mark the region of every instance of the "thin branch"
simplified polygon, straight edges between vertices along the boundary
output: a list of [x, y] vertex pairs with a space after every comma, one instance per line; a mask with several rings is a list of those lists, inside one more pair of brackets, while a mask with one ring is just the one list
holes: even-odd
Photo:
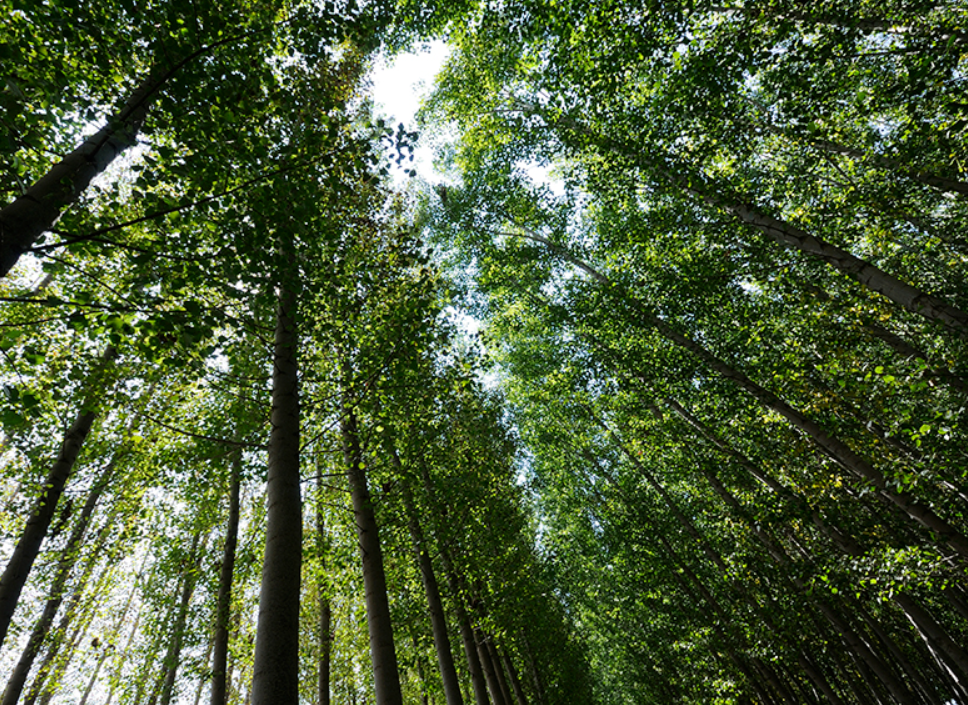
[[183, 435], [220, 444], [246, 448], [254, 448], [260, 450], [265, 450], [269, 447], [266, 445], [213, 437], [188, 431], [168, 424], [148, 414], [143, 412], [143, 416], [147, 419], [167, 429]]

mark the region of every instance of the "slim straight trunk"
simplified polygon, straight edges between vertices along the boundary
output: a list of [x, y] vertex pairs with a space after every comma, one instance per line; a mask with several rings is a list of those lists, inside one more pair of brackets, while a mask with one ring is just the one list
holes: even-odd
[[529, 703], [516, 669], [513, 664], [513, 660], [506, 649], [500, 649], [500, 655], [508, 674], [514, 693], [518, 705], [529, 705]]
[[[319, 626], [319, 658], [317, 680], [317, 705], [330, 705], [331, 698], [330, 693], [332, 641], [331, 606], [329, 591], [329, 580], [323, 576], [318, 586], [319, 602], [318, 606], [320, 619]], [[326, 531], [322, 499], [324, 486], [321, 472], [318, 476], [316, 518], [316, 534], [317, 550], [323, 575], [325, 576], [326, 567], [325, 563], [327, 543], [326, 538]]]
[[539, 705], [547, 705], [547, 700], [544, 694], [544, 687], [539, 670], [530, 641], [527, 636], [526, 632], [522, 631], [521, 636], [527, 663], [534, 686], [534, 691]]
[[216, 623], [213, 644], [213, 654], [210, 705], [226, 705], [227, 688], [226, 684], [232, 588], [237, 542], [240, 507], [240, 481], [242, 462], [241, 446], [233, 453], [229, 497], [229, 513], [223, 550], [216, 615]]
[[[441, 676], [447, 705], [463, 705], [463, 698], [453, 658], [445, 614], [433, 566], [416, 510], [409, 485], [403, 484], [402, 492], [411, 536], [417, 557], [431, 618], [433, 636], [438, 666]], [[402, 467], [395, 449], [391, 453], [391, 458], [402, 476]]]
[[187, 618], [200, 567], [201, 557], [205, 550], [205, 541], [201, 541], [201, 532], [196, 532], [194, 536], [188, 559], [183, 570], [181, 595], [171, 636], [168, 649], [163, 661], [164, 673], [160, 695], [161, 705], [169, 705], [172, 699], [177, 671], [179, 666]]
[[504, 700], [508, 705], [513, 705], [511, 691], [503, 667], [492, 638], [484, 633], [484, 642], [491, 660]]
[[266, 546], [262, 571], [251, 697], [252, 705], [298, 705], [299, 653], [299, 607], [302, 547], [302, 511], [300, 489], [300, 424], [297, 359], [296, 298], [289, 282], [283, 282], [280, 291], [273, 360], [273, 383], [271, 421], [268, 457]]
[[44, 490], [27, 522], [22, 535], [0, 579], [0, 646], [2, 646], [21, 592], [49, 528], [59, 501], [82, 447], [90, 432], [97, 415], [94, 401], [103, 390], [96, 389], [101, 378], [101, 373], [118, 356], [114, 346], [108, 346], [91, 376], [81, 409], [66, 433], [60, 450], [43, 485]]
[[[144, 567], [147, 557], [147, 553], [145, 559], [130, 591], [123, 610], [117, 618], [111, 631], [110, 642], [106, 638], [102, 643], [102, 652], [91, 675], [79, 705], [86, 705], [96, 683], [101, 669], [109, 656], [112, 652], [117, 653], [113, 646], [113, 641], [119, 633], [126, 620], [138, 588], [138, 584], [143, 575]], [[140, 609], [135, 622], [135, 630], [140, 620]], [[119, 653], [127, 653], [126, 648]]]
[[[203, 677], [198, 679], [194, 697], [192, 701], [193, 705], [200, 705], [200, 702], [203, 689], [206, 683], [206, 679]], [[210, 641], [204, 657], [204, 667], [206, 671], [208, 669], [214, 646], [214, 642]]]
[[402, 705], [402, 697], [386, 584], [382, 552], [372, 499], [368, 487], [365, 464], [360, 443], [356, 412], [349, 400], [344, 396], [341, 421], [341, 431], [347, 476], [351, 492], [357, 533], [362, 562], [370, 648], [374, 677], [376, 705]]
[[455, 597], [456, 610], [460, 634], [466, 658], [474, 692], [476, 705], [490, 705], [485, 674], [477, 649], [474, 633], [467, 613], [461, 602], [459, 588], [450, 574], [448, 576], [451, 590]]
[[29, 672], [62, 602], [67, 581], [78, 557], [83, 539], [98, 502], [113, 474], [115, 466], [113, 459], [104, 469], [95, 482], [90, 492], [73, 530], [62, 552], [54, 578], [51, 585], [50, 594], [40, 617], [36, 623], [23, 652], [7, 683], [0, 705], [16, 705], [20, 697]]
[[96, 683], [101, 669], [106, 660], [109, 655], [109, 649], [107, 644], [101, 644], [101, 652], [89, 677], [87, 685], [80, 700], [79, 705], [87, 705], [90, 696]]
[[106, 699], [104, 705], [111, 705], [115, 692], [117, 683], [121, 680], [119, 677], [124, 659], [124, 655], [130, 653], [143, 615], [143, 603], [138, 611], [134, 622], [128, 634], [125, 645], [121, 651], [117, 652], [118, 656], [118, 663], [115, 670], [115, 677], [109, 680], [110, 684], [107, 698]]
[[[476, 705], [489, 705], [486, 680], [478, 654], [473, 631], [469, 617], [464, 607], [458, 579], [446, 548], [438, 539], [438, 549], [440, 558], [452, 595], [460, 634], [474, 693]], [[429, 472], [426, 467], [421, 465], [421, 478], [428, 496], [434, 498], [434, 492]], [[438, 536], [440, 536], [439, 524], [436, 524]]]

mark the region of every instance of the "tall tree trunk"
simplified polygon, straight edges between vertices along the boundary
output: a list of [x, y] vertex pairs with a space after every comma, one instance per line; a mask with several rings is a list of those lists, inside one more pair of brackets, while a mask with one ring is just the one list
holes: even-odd
[[296, 297], [291, 282], [284, 281], [280, 287], [273, 360], [273, 381], [271, 423], [268, 458], [266, 545], [262, 572], [251, 698], [252, 705], [299, 705], [299, 607], [302, 547], [302, 512], [300, 490], [300, 425], [297, 356]]
[[[460, 587], [456, 572], [450, 558], [447, 548], [438, 539], [438, 549], [441, 561], [453, 599], [460, 634], [474, 693], [476, 705], [489, 705], [486, 678], [478, 655], [476, 643], [470, 620], [462, 600]], [[428, 496], [433, 498], [434, 494], [431, 478], [426, 466], [421, 465], [421, 478]], [[437, 524], [437, 533], [440, 538], [440, 528]]]
[[83, 509], [77, 519], [73, 530], [62, 552], [50, 590], [50, 595], [40, 617], [36, 623], [25, 648], [7, 683], [0, 705], [16, 705], [20, 697], [29, 672], [62, 602], [67, 581], [77, 560], [85, 533], [98, 503], [114, 472], [115, 466], [113, 459], [103, 470], [89, 493]]
[[508, 674], [515, 696], [518, 705], [530, 705], [527, 698], [512, 658], [507, 649], [500, 649], [500, 654]]
[[521, 634], [527, 664], [534, 686], [534, 692], [539, 705], [547, 705], [547, 700], [543, 683], [531, 643], [527, 636], [526, 632], [522, 631]]
[[169, 705], [173, 696], [175, 681], [180, 661], [190, 603], [193, 595], [200, 567], [201, 558], [205, 550], [207, 540], [203, 541], [201, 532], [197, 531], [194, 535], [190, 551], [183, 570], [181, 595], [176, 612], [176, 616], [167, 651], [163, 661], [164, 675], [160, 692], [160, 705]]
[[[463, 698], [454, 662], [445, 614], [438, 585], [422, 528], [414, 505], [412, 493], [408, 484], [404, 482], [402, 486], [402, 493], [410, 532], [417, 557], [431, 618], [433, 636], [438, 666], [441, 676], [447, 705], [463, 705]], [[391, 459], [403, 478], [404, 475], [402, 465], [395, 449], [391, 448]]]
[[351, 493], [363, 570], [369, 639], [375, 686], [376, 705], [402, 705], [402, 696], [386, 584], [382, 552], [372, 499], [368, 487], [365, 464], [360, 442], [356, 411], [348, 397], [349, 375], [345, 372], [341, 425], [341, 431], [347, 476]]
[[129, 632], [124, 646], [120, 652], [118, 652], [119, 662], [115, 669], [116, 677], [109, 680], [109, 686], [108, 695], [105, 701], [104, 705], [111, 705], [116, 690], [116, 686], [120, 679], [121, 663], [123, 663], [124, 655], [130, 653], [136, 635], [144, 612], [143, 603], [139, 608], [134, 622]]
[[508, 705], [513, 705], [511, 692], [506, 675], [496, 648], [492, 638], [488, 634], [483, 633], [485, 646], [487, 650], [494, 668], [495, 674], [505, 702]]
[[227, 689], [227, 668], [232, 589], [237, 542], [240, 507], [240, 492], [242, 460], [241, 446], [233, 452], [229, 494], [229, 511], [220, 572], [213, 651], [210, 705], [226, 705]]
[[60, 217], [64, 209], [76, 202], [94, 178], [104, 171], [120, 154], [135, 144], [151, 105], [165, 88], [169, 80], [185, 65], [223, 45], [237, 41], [246, 34], [228, 37], [203, 47], [175, 62], [165, 62], [156, 66], [139, 86], [134, 89], [118, 112], [108, 118], [106, 125], [57, 163], [21, 196], [0, 210], [0, 277], [6, 276], [22, 254], [28, 250], [44, 232], [49, 231]]
[[95, 399], [104, 394], [98, 387], [103, 373], [118, 355], [113, 346], [108, 346], [90, 377], [81, 409], [66, 433], [60, 450], [43, 485], [43, 491], [29, 518], [19, 541], [0, 579], [0, 646], [2, 646], [21, 592], [52, 521], [59, 500], [75, 465], [76, 460], [97, 416]]
[[[139, 586], [139, 582], [143, 576], [145, 564], [147, 560], [147, 552], [145, 559], [128, 595], [124, 608], [116, 620], [110, 633], [110, 641], [106, 639], [102, 641], [102, 652], [91, 674], [79, 705], [86, 705], [97, 681], [101, 669], [112, 652], [117, 653], [113, 645], [113, 641], [120, 632], [125, 623]], [[133, 628], [137, 629], [141, 614], [140, 609]], [[127, 653], [126, 646], [121, 653]]]
[[[319, 633], [319, 657], [317, 679], [317, 705], [330, 705], [331, 699], [330, 691], [332, 642], [331, 603], [329, 591], [330, 581], [323, 576], [318, 585]], [[324, 487], [322, 474], [319, 472], [317, 480], [316, 533], [317, 554], [321, 563], [321, 572], [325, 576], [327, 549], [326, 530], [322, 499]]]

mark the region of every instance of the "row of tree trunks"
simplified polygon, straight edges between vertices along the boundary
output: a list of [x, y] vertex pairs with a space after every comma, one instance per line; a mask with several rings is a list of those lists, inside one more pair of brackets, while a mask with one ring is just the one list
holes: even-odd
[[881, 471], [859, 454], [853, 451], [847, 443], [823, 428], [811, 418], [775, 394], [755, 382], [741, 371], [730, 365], [687, 336], [678, 332], [664, 320], [649, 311], [619, 285], [591, 265], [537, 234], [524, 229], [520, 236], [545, 245], [555, 255], [574, 264], [589, 274], [608, 291], [621, 294], [638, 312], [644, 325], [656, 331], [670, 343], [691, 353], [705, 363], [707, 367], [727, 381], [747, 393], [763, 406], [785, 418], [790, 425], [810, 438], [818, 447], [861, 481], [874, 487], [879, 497], [896, 507], [913, 523], [935, 533], [964, 559], [968, 562], [968, 538], [956, 527], [938, 514], [927, 504], [917, 500], [909, 493], [892, 489]]
[[[810, 602], [816, 606], [852, 651], [873, 671], [879, 682], [887, 687], [898, 702], [918, 702], [915, 697], [882, 659], [873, 652], [862, 638], [829, 606], [816, 598]], [[964, 653], [944, 631], [937, 621], [909, 595], [898, 593], [892, 598], [932, 644], [936, 645], [958, 671], [964, 666]], [[792, 561], [776, 539], [770, 536], [742, 508], [739, 502], [724, 486], [706, 464], [700, 461], [698, 467], [733, 514], [747, 524], [772, 558], [782, 566], [790, 566]], [[832, 544], [849, 556], [860, 557], [866, 553], [854, 540], [844, 541], [840, 532], [830, 530], [822, 518], [814, 511], [814, 522], [832, 538]], [[721, 444], [712, 432], [673, 400], [666, 400], [669, 406], [674, 410], [691, 426], [699, 429], [705, 438], [716, 440], [717, 446]], [[916, 669], [902, 657], [893, 642], [884, 635], [880, 640], [887, 650], [897, 654], [895, 660], [904, 670], [913, 683], [917, 683], [920, 679]], [[809, 588], [798, 579], [793, 579], [802, 594], [811, 594]], [[754, 466], [747, 458], [741, 457], [741, 466], [746, 467]], [[729, 448], [728, 456], [735, 457], [739, 454]], [[917, 689], [928, 694], [929, 689], [922, 685]], [[793, 493], [787, 488], [781, 488], [786, 496]], [[793, 497], [799, 504], [806, 504], [802, 498]], [[775, 480], [769, 485], [777, 486]], [[874, 622], [869, 618], [865, 621]]]

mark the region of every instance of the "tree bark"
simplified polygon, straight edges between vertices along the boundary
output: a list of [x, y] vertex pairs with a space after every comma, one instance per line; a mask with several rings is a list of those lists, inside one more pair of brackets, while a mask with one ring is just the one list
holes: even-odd
[[518, 705], [530, 705], [527, 698], [512, 658], [506, 649], [500, 649], [500, 654], [508, 674], [515, 696]]
[[210, 705], [226, 705], [227, 691], [227, 664], [230, 633], [231, 603], [240, 509], [240, 492], [242, 460], [241, 446], [233, 452], [229, 494], [229, 511], [220, 572], [213, 651]]
[[266, 544], [262, 572], [251, 698], [251, 705], [299, 705], [299, 607], [302, 547], [302, 511], [300, 491], [300, 424], [297, 357], [296, 298], [290, 282], [283, 282], [280, 288], [273, 360], [273, 381], [271, 423], [268, 457]]
[[117, 352], [113, 346], [108, 345], [91, 377], [82, 407], [67, 431], [60, 451], [44, 483], [44, 489], [25, 527], [22, 535], [0, 579], [0, 646], [2, 646], [21, 592], [52, 521], [60, 497], [72, 472], [78, 456], [97, 416], [95, 400], [104, 391], [96, 388], [100, 374], [117, 356]]
[[501, 687], [494, 664], [491, 658], [486, 642], [486, 637], [478, 626], [473, 626], [474, 641], [490, 694], [493, 705], [510, 705], [505, 698], [503, 689]]
[[485, 633], [484, 635], [484, 643], [490, 657], [504, 701], [509, 705], [513, 705], [512, 700], [511, 690], [498, 653], [492, 638]]
[[374, 676], [376, 705], [402, 705], [402, 696], [386, 584], [382, 552], [372, 500], [368, 487], [365, 464], [360, 443], [356, 411], [344, 392], [341, 422], [341, 431], [347, 476], [351, 492], [357, 533], [362, 561], [370, 648]]

